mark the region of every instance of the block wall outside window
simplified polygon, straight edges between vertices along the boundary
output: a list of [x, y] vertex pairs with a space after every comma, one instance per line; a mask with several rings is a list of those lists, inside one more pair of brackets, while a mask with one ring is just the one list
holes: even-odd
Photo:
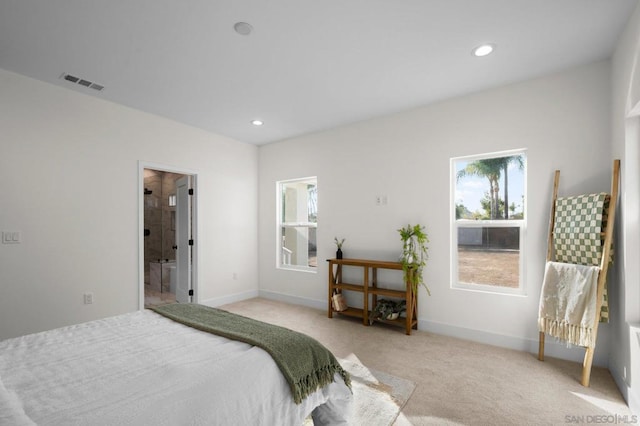
[[516, 150], [506, 152], [460, 157], [451, 159], [451, 260], [452, 287], [471, 290], [487, 291], [514, 294], [524, 294], [524, 254], [526, 227], [526, 150]]

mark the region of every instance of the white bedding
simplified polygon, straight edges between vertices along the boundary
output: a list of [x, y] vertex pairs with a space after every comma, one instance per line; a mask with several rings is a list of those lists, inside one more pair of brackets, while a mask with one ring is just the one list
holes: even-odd
[[347, 425], [351, 414], [352, 394], [337, 374], [333, 383], [315, 392], [298, 405], [294, 403], [287, 382], [270, 356], [260, 348], [193, 329], [146, 310], [7, 340], [0, 342], [0, 424], [23, 425], [283, 425], [300, 426], [312, 410], [315, 424]]

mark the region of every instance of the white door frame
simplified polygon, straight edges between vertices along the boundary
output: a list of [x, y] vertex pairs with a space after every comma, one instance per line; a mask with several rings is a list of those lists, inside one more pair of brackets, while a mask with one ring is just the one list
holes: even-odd
[[176, 267], [175, 300], [179, 303], [188, 303], [191, 301], [192, 279], [192, 250], [193, 246], [189, 245], [189, 241], [193, 238], [191, 224], [192, 220], [192, 210], [190, 190], [193, 186], [191, 183], [192, 179], [190, 175], [184, 175], [175, 181], [176, 202], [175, 221], [175, 246], [177, 249], [175, 253]]
[[198, 199], [197, 172], [193, 170], [139, 160], [138, 163], [138, 233], [139, 237], [138, 250], [138, 267], [139, 271], [138, 280], [138, 299], [139, 297], [138, 310], [144, 310], [144, 289], [145, 285], [144, 280], [144, 170], [149, 169], [186, 175], [190, 175], [192, 186], [194, 190], [194, 196], [192, 208], [192, 237], [195, 243], [192, 249], [192, 288], [194, 293], [192, 297], [192, 303], [197, 303], [199, 298], [198, 285], [198, 255], [199, 251], [197, 249], [199, 240], [198, 235]]

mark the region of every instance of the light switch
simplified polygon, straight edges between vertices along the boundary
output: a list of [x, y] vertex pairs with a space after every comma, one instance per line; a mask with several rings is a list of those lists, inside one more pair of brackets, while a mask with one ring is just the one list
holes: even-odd
[[20, 231], [3, 231], [2, 234], [2, 243], [5, 244], [16, 244], [21, 242], [21, 235]]
[[375, 200], [375, 204], [376, 206], [380, 206], [387, 205], [388, 203], [388, 199], [387, 195], [376, 195]]

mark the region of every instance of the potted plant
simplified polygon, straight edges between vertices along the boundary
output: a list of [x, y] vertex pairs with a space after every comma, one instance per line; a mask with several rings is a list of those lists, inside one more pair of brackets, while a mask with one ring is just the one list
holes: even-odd
[[345, 240], [343, 237], [340, 241], [337, 237], [334, 237], [334, 240], [337, 247], [336, 256], [337, 259], [342, 259], [343, 257], [343, 253], [341, 249], [342, 246]]
[[410, 283], [413, 287], [413, 292], [417, 294], [418, 286], [423, 285], [430, 296], [430, 291], [423, 279], [423, 270], [428, 258], [428, 250], [426, 244], [429, 240], [427, 235], [421, 225], [414, 226], [408, 225], [398, 230], [403, 243], [403, 252], [400, 260], [402, 264], [403, 268], [405, 282]]
[[402, 313], [406, 311], [406, 301], [404, 300], [395, 301], [390, 299], [379, 299], [377, 303], [372, 312], [372, 319], [376, 319], [393, 320], [397, 319]]

